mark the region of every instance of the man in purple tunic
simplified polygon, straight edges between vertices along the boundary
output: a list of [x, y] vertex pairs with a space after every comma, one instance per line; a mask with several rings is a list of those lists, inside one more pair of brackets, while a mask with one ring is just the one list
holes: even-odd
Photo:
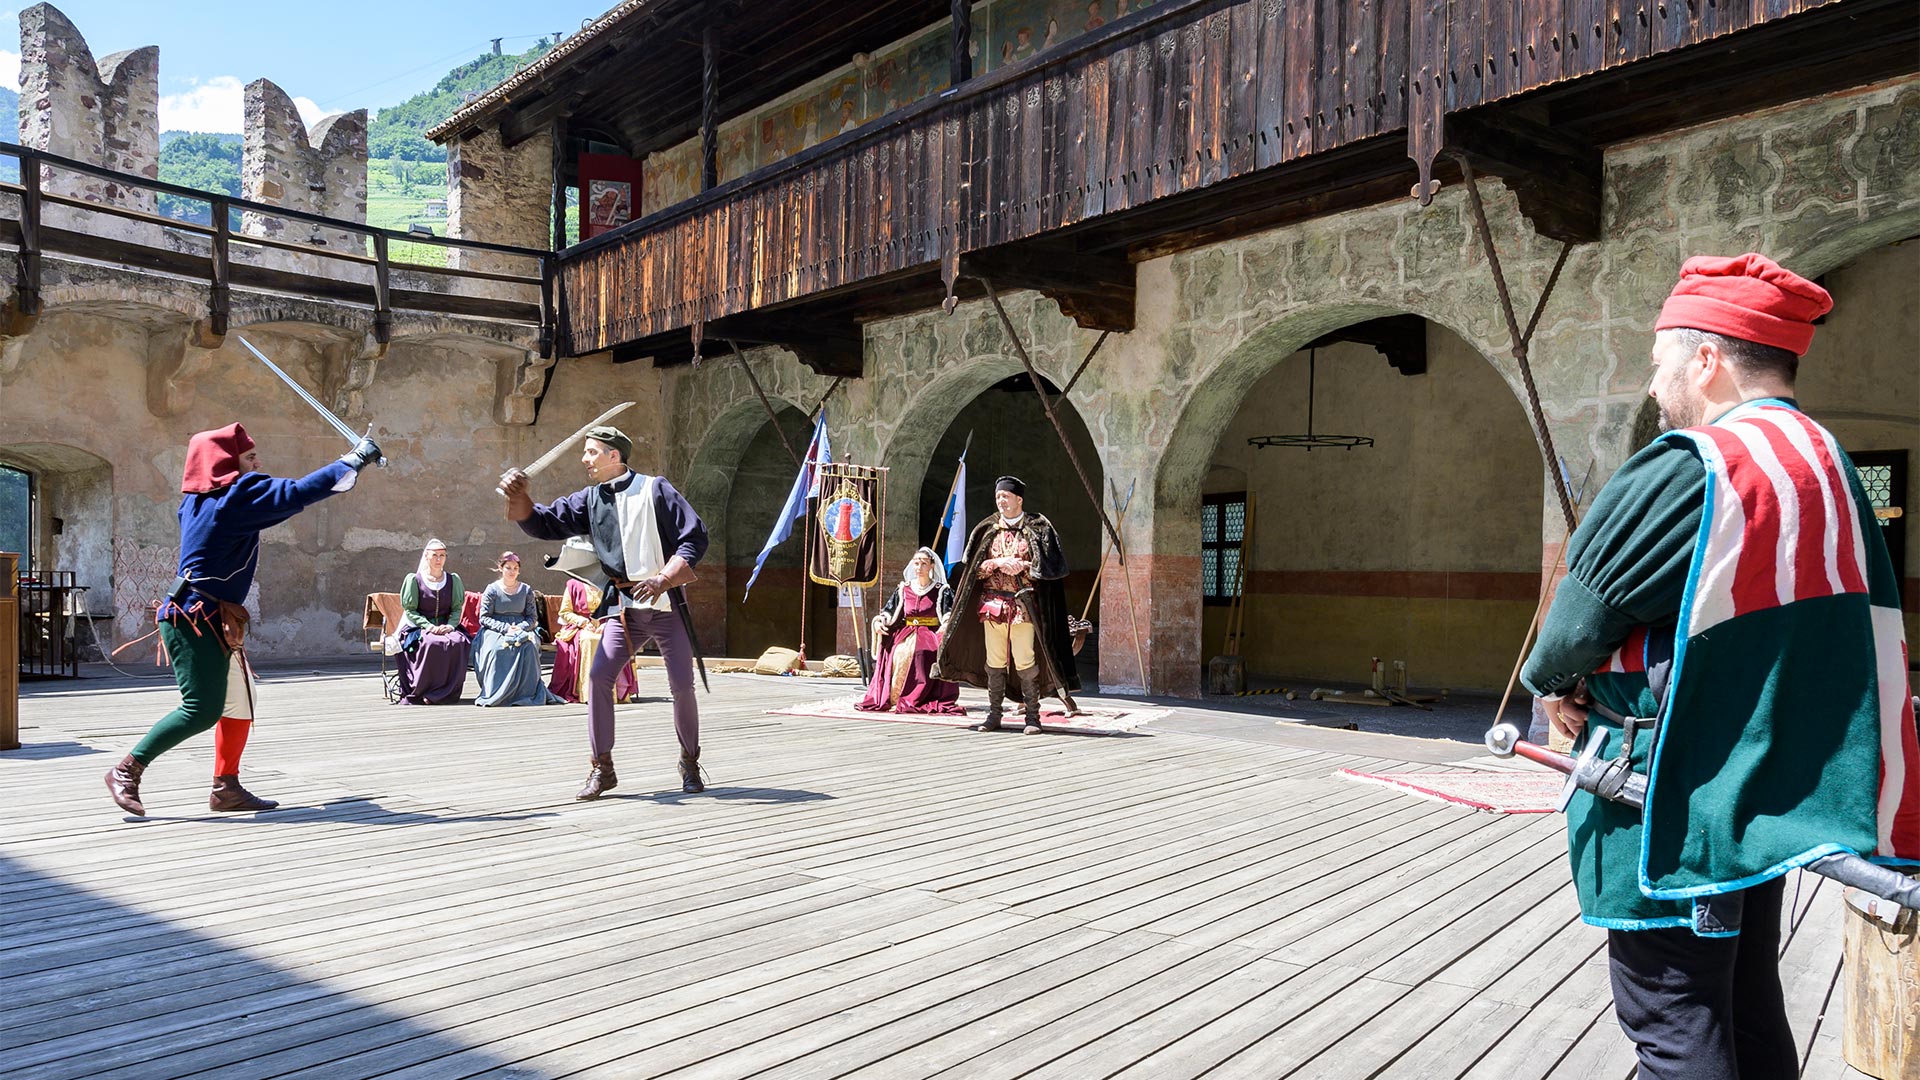
[[627, 466], [632, 441], [615, 427], [599, 426], [589, 430], [581, 460], [591, 485], [552, 503], [535, 505], [529, 493], [529, 477], [517, 468], [502, 475], [500, 487], [507, 499], [506, 516], [530, 536], [548, 541], [584, 534], [589, 538], [608, 581], [597, 616], [607, 622], [590, 671], [588, 698], [591, 770], [577, 800], [595, 800], [617, 784], [611, 753], [614, 741], [614, 685], [636, 647], [649, 639], [656, 642], [666, 666], [680, 751], [679, 769], [686, 794], [702, 792], [697, 704], [694, 695], [694, 667], [699, 660], [683, 588], [709, 544], [704, 524], [684, 497], [665, 478], [638, 474]]

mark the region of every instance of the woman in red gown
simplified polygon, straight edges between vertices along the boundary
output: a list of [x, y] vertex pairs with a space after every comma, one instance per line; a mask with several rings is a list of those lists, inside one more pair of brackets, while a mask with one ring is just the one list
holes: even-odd
[[866, 694], [856, 706], [859, 710], [942, 715], [966, 715], [957, 702], [959, 684], [933, 678], [931, 670], [954, 598], [936, 553], [923, 546], [912, 557], [903, 575], [903, 579], [873, 623], [875, 647], [874, 674]]

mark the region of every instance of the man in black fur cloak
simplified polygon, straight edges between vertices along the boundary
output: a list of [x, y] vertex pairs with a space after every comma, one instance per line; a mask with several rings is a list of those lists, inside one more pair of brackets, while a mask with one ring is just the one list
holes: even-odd
[[1024, 707], [1024, 734], [1041, 734], [1040, 697], [1055, 692], [1073, 709], [1070, 691], [1078, 689], [1063, 583], [1068, 571], [1058, 534], [1044, 516], [1024, 511], [1024, 483], [1007, 475], [995, 481], [996, 513], [975, 526], [968, 537], [963, 569], [955, 580], [955, 606], [936, 658], [934, 677], [987, 688], [989, 711], [973, 731], [1002, 730], [1003, 704], [1010, 676], [1017, 678]]

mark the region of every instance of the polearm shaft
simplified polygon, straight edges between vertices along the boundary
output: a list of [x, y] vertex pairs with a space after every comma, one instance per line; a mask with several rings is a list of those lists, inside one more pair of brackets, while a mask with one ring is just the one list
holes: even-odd
[[[350, 428], [295, 380], [243, 336], [235, 334], [241, 344], [317, 413], [342, 436], [347, 439], [350, 446], [358, 446], [363, 436]], [[381, 468], [389, 467], [387, 459], [383, 454], [375, 463]], [[370, 424], [367, 431], [370, 436], [372, 428]]]
[[[1607, 765], [1588, 754], [1579, 760], [1519, 738], [1518, 728], [1510, 724], [1499, 724], [1487, 733], [1486, 746], [1498, 757], [1520, 756], [1569, 776], [1578, 788], [1644, 812], [1647, 778], [1634, 772], [1609, 780]], [[1920, 880], [1856, 855], [1844, 852], [1824, 856], [1804, 865], [1804, 869], [1909, 908], [1920, 912]]]

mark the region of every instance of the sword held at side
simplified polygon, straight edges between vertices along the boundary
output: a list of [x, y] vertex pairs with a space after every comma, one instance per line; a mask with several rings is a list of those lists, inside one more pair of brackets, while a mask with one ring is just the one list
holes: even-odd
[[[521, 472], [528, 477], [537, 475], [550, 465], [592, 429], [605, 423], [614, 416], [634, 406], [636, 402], [628, 401], [620, 403], [581, 427], [565, 439], [553, 447]], [[505, 498], [506, 494], [504, 487], [496, 487], [496, 493]]]
[[[1488, 749], [1497, 757], [1520, 756], [1567, 775], [1568, 782], [1560, 810], [1564, 811], [1574, 789], [1583, 790], [1644, 812], [1647, 784], [1644, 775], [1629, 772], [1623, 777], [1597, 758], [1598, 740], [1589, 740], [1588, 749], [1577, 759], [1521, 739], [1516, 725], [1501, 723], [1488, 731], [1485, 740]], [[1812, 860], [1801, 868], [1858, 889], [1920, 912], [1920, 880], [1852, 853], [1840, 852]]]

